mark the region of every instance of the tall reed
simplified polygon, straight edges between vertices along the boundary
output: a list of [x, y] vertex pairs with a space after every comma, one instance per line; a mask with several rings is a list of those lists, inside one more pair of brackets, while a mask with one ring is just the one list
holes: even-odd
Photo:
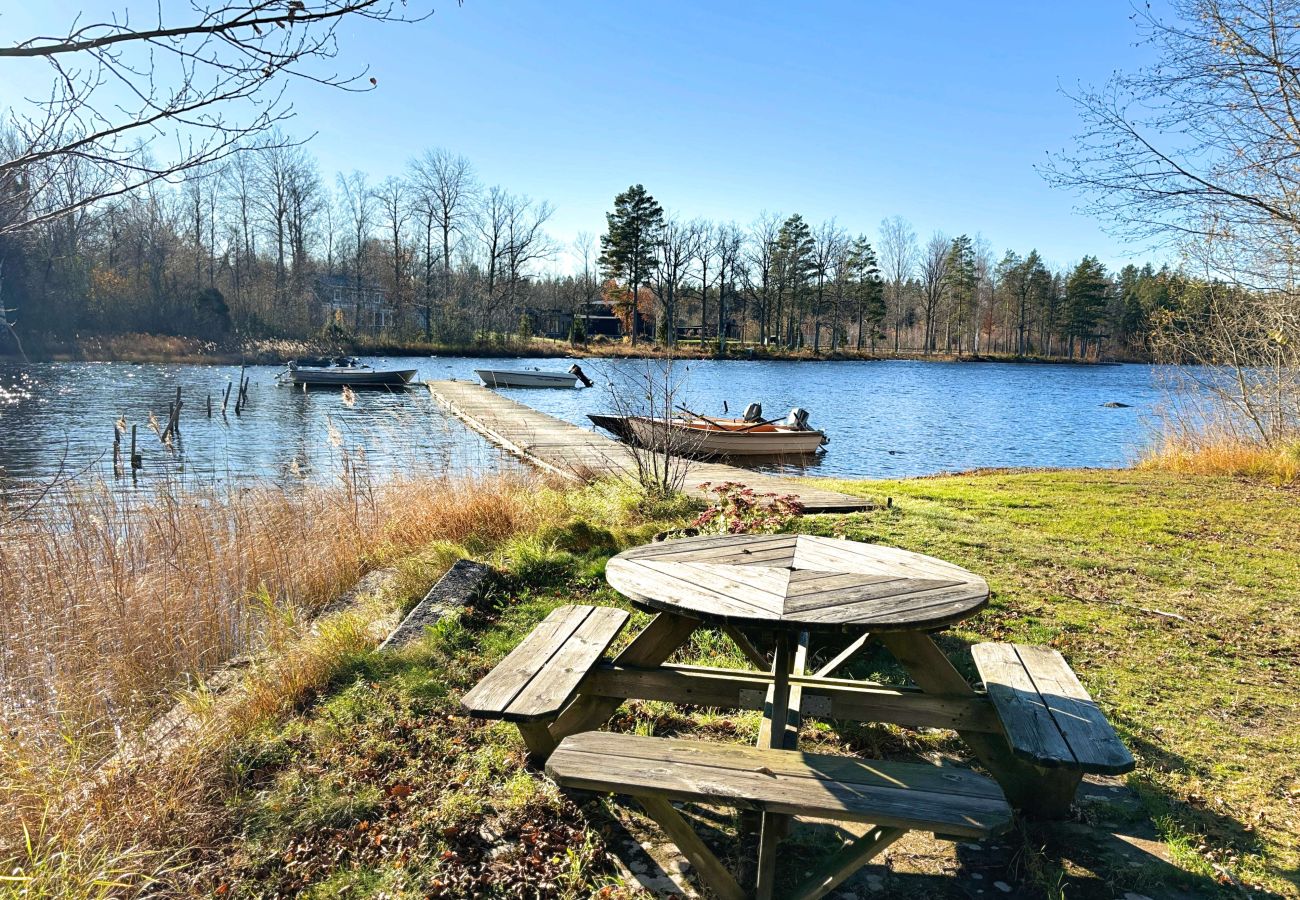
[[[130, 819], [121, 784], [70, 813], [65, 801], [103, 760], [130, 741], [176, 695], [233, 656], [259, 648], [276, 629], [303, 622], [371, 570], [440, 539], [485, 548], [539, 524], [546, 512], [538, 501], [537, 484], [521, 476], [402, 478], [375, 483], [348, 469], [338, 483], [284, 489], [267, 485], [196, 490], [162, 484], [146, 496], [127, 497], [105, 485], [65, 485], [28, 509], [0, 511], [0, 861], [38, 836], [60, 849], [43, 858], [67, 865], [67, 848], [94, 844], [84, 833], [115, 818]], [[106, 861], [131, 857], [122, 847], [98, 844]], [[126, 829], [118, 836], [129, 845], [137, 835]]]

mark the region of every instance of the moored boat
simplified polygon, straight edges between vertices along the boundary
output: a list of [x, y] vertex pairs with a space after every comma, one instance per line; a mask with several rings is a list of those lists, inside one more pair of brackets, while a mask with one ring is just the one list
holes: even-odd
[[573, 365], [567, 372], [547, 372], [537, 368], [516, 370], [488, 369], [476, 369], [475, 373], [487, 387], [523, 387], [527, 388], [540, 387], [573, 388], [581, 380], [587, 387], [591, 387], [591, 382], [577, 365]]
[[808, 427], [806, 410], [795, 409], [787, 419], [780, 421], [760, 421], [706, 417], [695, 415], [669, 418], [640, 416], [588, 415], [592, 422], [627, 442], [654, 449], [670, 448], [681, 455], [707, 458], [752, 456], [777, 457], [808, 455], [818, 452], [829, 440], [824, 432]]
[[287, 374], [293, 385], [344, 387], [388, 387], [405, 386], [416, 376], [417, 370], [376, 369], [351, 357], [331, 358], [305, 358], [289, 361]]

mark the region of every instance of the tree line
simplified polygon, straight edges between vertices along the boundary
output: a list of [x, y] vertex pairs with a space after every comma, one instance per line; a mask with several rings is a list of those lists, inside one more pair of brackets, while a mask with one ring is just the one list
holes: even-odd
[[[206, 337], [310, 337], [324, 326], [346, 333], [355, 324], [346, 313], [321, 322], [316, 280], [381, 291], [394, 312], [386, 327], [391, 336], [454, 345], [533, 329], [531, 313], [556, 310], [573, 317], [572, 339], [586, 339], [583, 323], [604, 302], [626, 323], [627, 340], [668, 344], [687, 339], [707, 345], [735, 342], [816, 353], [853, 351], [1094, 357], [1145, 354], [1151, 317], [1171, 272], [1130, 266], [1111, 274], [1091, 255], [1069, 269], [1052, 269], [1035, 250], [997, 252], [979, 235], [935, 233], [923, 241], [899, 215], [884, 219], [876, 235], [849, 232], [833, 220], [812, 225], [800, 215], [765, 214], [749, 225], [687, 218], [667, 211], [639, 184], [617, 196], [602, 235], [583, 234], [566, 247], [547, 233], [552, 204], [483, 182], [468, 159], [446, 150], [429, 150], [411, 159], [401, 174], [378, 179], [358, 170], [326, 177], [304, 146], [275, 133], [258, 150], [188, 171], [179, 185], [155, 182], [107, 199], [100, 168], [64, 159], [52, 173], [38, 172], [39, 162], [0, 184], [0, 211], [20, 210], [35, 223], [0, 233], [0, 304], [21, 335], [40, 343], [89, 334], [146, 331]], [[40, 217], [41, 208], [71, 210], [61, 216]]]

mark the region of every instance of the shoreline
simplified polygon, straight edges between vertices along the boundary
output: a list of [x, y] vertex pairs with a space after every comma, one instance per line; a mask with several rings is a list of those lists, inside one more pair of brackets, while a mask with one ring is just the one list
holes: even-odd
[[[1153, 364], [1144, 359], [1100, 360], [1051, 356], [990, 353], [974, 355], [970, 354], [840, 350], [815, 354], [809, 350], [745, 347], [720, 355], [680, 344], [670, 351], [661, 347], [596, 341], [583, 346], [573, 346], [563, 341], [534, 338], [525, 343], [494, 341], [452, 345], [396, 341], [354, 341], [337, 346], [314, 341], [281, 339], [247, 340], [239, 343], [207, 341], [196, 338], [146, 334], [125, 334], [85, 338], [71, 345], [33, 348], [26, 361], [33, 363], [60, 362], [105, 362], [192, 365], [278, 365], [296, 356], [337, 355], [392, 357], [452, 357], [552, 359], [667, 359], [772, 362], [879, 362], [900, 361], [946, 363], [1002, 363], [1032, 365], [1106, 366], [1129, 364]], [[0, 363], [21, 364], [23, 359], [0, 357]]]

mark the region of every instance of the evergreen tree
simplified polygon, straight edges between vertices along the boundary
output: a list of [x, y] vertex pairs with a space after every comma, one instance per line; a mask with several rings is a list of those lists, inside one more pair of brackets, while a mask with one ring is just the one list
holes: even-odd
[[973, 242], [970, 237], [964, 234], [953, 239], [948, 255], [946, 270], [946, 285], [950, 304], [949, 315], [951, 323], [956, 324], [959, 334], [959, 349], [964, 335], [964, 331], [969, 325], [972, 335], [976, 326], [976, 307], [978, 275]]
[[1103, 266], [1095, 257], [1085, 256], [1071, 273], [1066, 282], [1065, 293], [1064, 323], [1066, 336], [1069, 340], [1069, 356], [1073, 357], [1075, 338], [1079, 339], [1081, 354], [1086, 353], [1087, 340], [1097, 335], [1098, 329], [1104, 317], [1111, 286]]
[[795, 346], [796, 328], [806, 307], [809, 296], [809, 282], [813, 274], [815, 245], [811, 230], [800, 214], [793, 214], [783, 223], [778, 233], [773, 261], [777, 276], [777, 326], [781, 327], [783, 313], [786, 319], [785, 334], [785, 344], [789, 347]]
[[870, 336], [872, 353], [875, 351], [875, 342], [882, 333], [882, 327], [887, 311], [883, 281], [874, 249], [864, 236], [859, 236], [851, 246], [848, 264], [852, 283], [851, 292], [856, 303], [858, 328], [856, 348], [860, 351], [863, 345], [864, 327]]
[[607, 222], [607, 233], [601, 237], [601, 251], [599, 263], [605, 276], [623, 283], [632, 299], [631, 344], [636, 345], [640, 328], [639, 304], [635, 302], [640, 288], [648, 282], [649, 276], [658, 265], [657, 250], [664, 224], [663, 209], [641, 184], [637, 184], [616, 196], [614, 210], [606, 214]]

